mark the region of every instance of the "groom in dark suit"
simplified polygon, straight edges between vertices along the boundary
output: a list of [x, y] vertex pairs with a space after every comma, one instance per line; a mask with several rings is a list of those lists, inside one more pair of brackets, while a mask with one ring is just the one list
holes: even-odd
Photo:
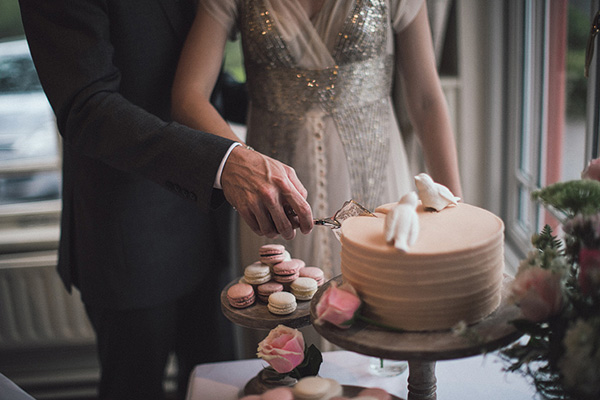
[[[163, 399], [162, 381], [169, 352], [175, 350], [179, 360], [180, 394], [184, 393], [188, 375], [194, 364], [232, 358], [229, 344], [219, 329], [219, 291], [222, 287], [224, 270], [233, 254], [228, 207], [222, 204], [225, 197], [258, 235], [292, 237], [297, 226], [306, 234], [312, 227], [312, 217], [304, 189], [291, 168], [229, 140], [187, 128], [170, 120], [170, 91], [179, 53], [195, 13], [194, 0], [20, 0], [22, 17], [31, 52], [43, 87], [54, 110], [63, 142], [63, 202], [58, 270], [67, 288], [78, 287], [96, 333], [102, 373], [99, 394], [101, 399]], [[295, 213], [284, 212], [291, 207]]]

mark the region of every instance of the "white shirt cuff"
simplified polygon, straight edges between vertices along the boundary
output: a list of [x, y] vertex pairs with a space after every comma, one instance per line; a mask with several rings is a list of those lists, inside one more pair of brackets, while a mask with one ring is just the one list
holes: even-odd
[[235, 147], [243, 145], [239, 142], [235, 142], [233, 143], [232, 143], [222, 160], [217, 171], [213, 187], [217, 189], [222, 189], [221, 182], [221, 178], [224, 167], [227, 160], [230, 154]]

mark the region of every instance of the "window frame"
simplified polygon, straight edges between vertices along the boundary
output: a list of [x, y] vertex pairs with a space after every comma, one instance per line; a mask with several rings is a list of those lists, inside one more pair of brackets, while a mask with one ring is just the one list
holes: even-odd
[[[507, 255], [514, 272], [519, 259], [523, 259], [531, 247], [531, 236], [539, 231], [546, 222], [543, 207], [531, 200], [530, 193], [546, 185], [548, 133], [548, 95], [550, 14], [551, 0], [511, 0], [505, 3], [504, 56], [505, 73], [503, 77], [505, 84], [503, 119], [505, 124], [505, 154], [502, 169], [504, 173], [502, 199], [502, 216], [505, 223], [505, 232]], [[599, 50], [599, 40], [595, 42], [595, 53], [588, 80], [588, 94], [586, 124], [586, 148], [582, 158], [589, 160], [599, 156], [600, 89], [597, 84], [600, 61], [596, 54]], [[590, 18], [600, 6], [600, 0], [593, 0]]]

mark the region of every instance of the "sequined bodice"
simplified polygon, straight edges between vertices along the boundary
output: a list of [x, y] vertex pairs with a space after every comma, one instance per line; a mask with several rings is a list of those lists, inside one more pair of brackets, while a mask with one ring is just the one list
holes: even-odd
[[[337, 64], [342, 65], [357, 61], [366, 60], [381, 54], [384, 49], [388, 24], [386, 12], [385, 1], [358, 0], [352, 12], [347, 16], [332, 53]], [[242, 14], [241, 29], [245, 36], [245, 58], [253, 63], [275, 67], [281, 67], [292, 68], [296, 66], [292, 56], [287, 50], [287, 46], [272, 19], [269, 11], [262, 0], [246, 0], [243, 5], [245, 9]]]
[[300, 69], [263, 0], [243, 0], [239, 26], [241, 30], [249, 91], [253, 109], [261, 113], [261, 134], [248, 139], [255, 148], [287, 163], [292, 162], [299, 128], [305, 121], [305, 116], [311, 110], [317, 109], [334, 120], [347, 158], [353, 198], [371, 209], [378, 204], [380, 189], [377, 184], [381, 179], [384, 172], [389, 140], [390, 96], [392, 81], [393, 58], [386, 50], [390, 24], [385, 0], [356, 0], [353, 8], [342, 25], [331, 53], [335, 64], [321, 69]]

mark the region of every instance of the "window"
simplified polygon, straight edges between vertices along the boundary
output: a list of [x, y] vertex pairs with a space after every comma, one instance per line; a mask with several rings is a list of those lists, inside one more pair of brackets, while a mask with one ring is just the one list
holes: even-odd
[[560, 181], [576, 179], [592, 155], [598, 156], [591, 151], [590, 143], [597, 142], [598, 132], [593, 132], [588, 121], [598, 118], [598, 106], [590, 107], [588, 91], [594, 92], [595, 68], [590, 79], [584, 78], [585, 51], [590, 30], [591, 10], [597, 1], [581, 0], [526, 0], [506, 2], [506, 78], [507, 83], [505, 109], [507, 145], [506, 150], [505, 178], [506, 194], [504, 211], [507, 242], [521, 257], [530, 249], [530, 236], [539, 231], [543, 225], [548, 224], [554, 228], [558, 225], [554, 217], [537, 204], [531, 201], [531, 193], [544, 186]]
[[0, 5], [0, 82], [0, 254], [42, 250], [52, 250], [58, 247], [61, 186], [59, 138], [53, 113], [39, 82], [20, 23], [18, 4], [15, 0]]

